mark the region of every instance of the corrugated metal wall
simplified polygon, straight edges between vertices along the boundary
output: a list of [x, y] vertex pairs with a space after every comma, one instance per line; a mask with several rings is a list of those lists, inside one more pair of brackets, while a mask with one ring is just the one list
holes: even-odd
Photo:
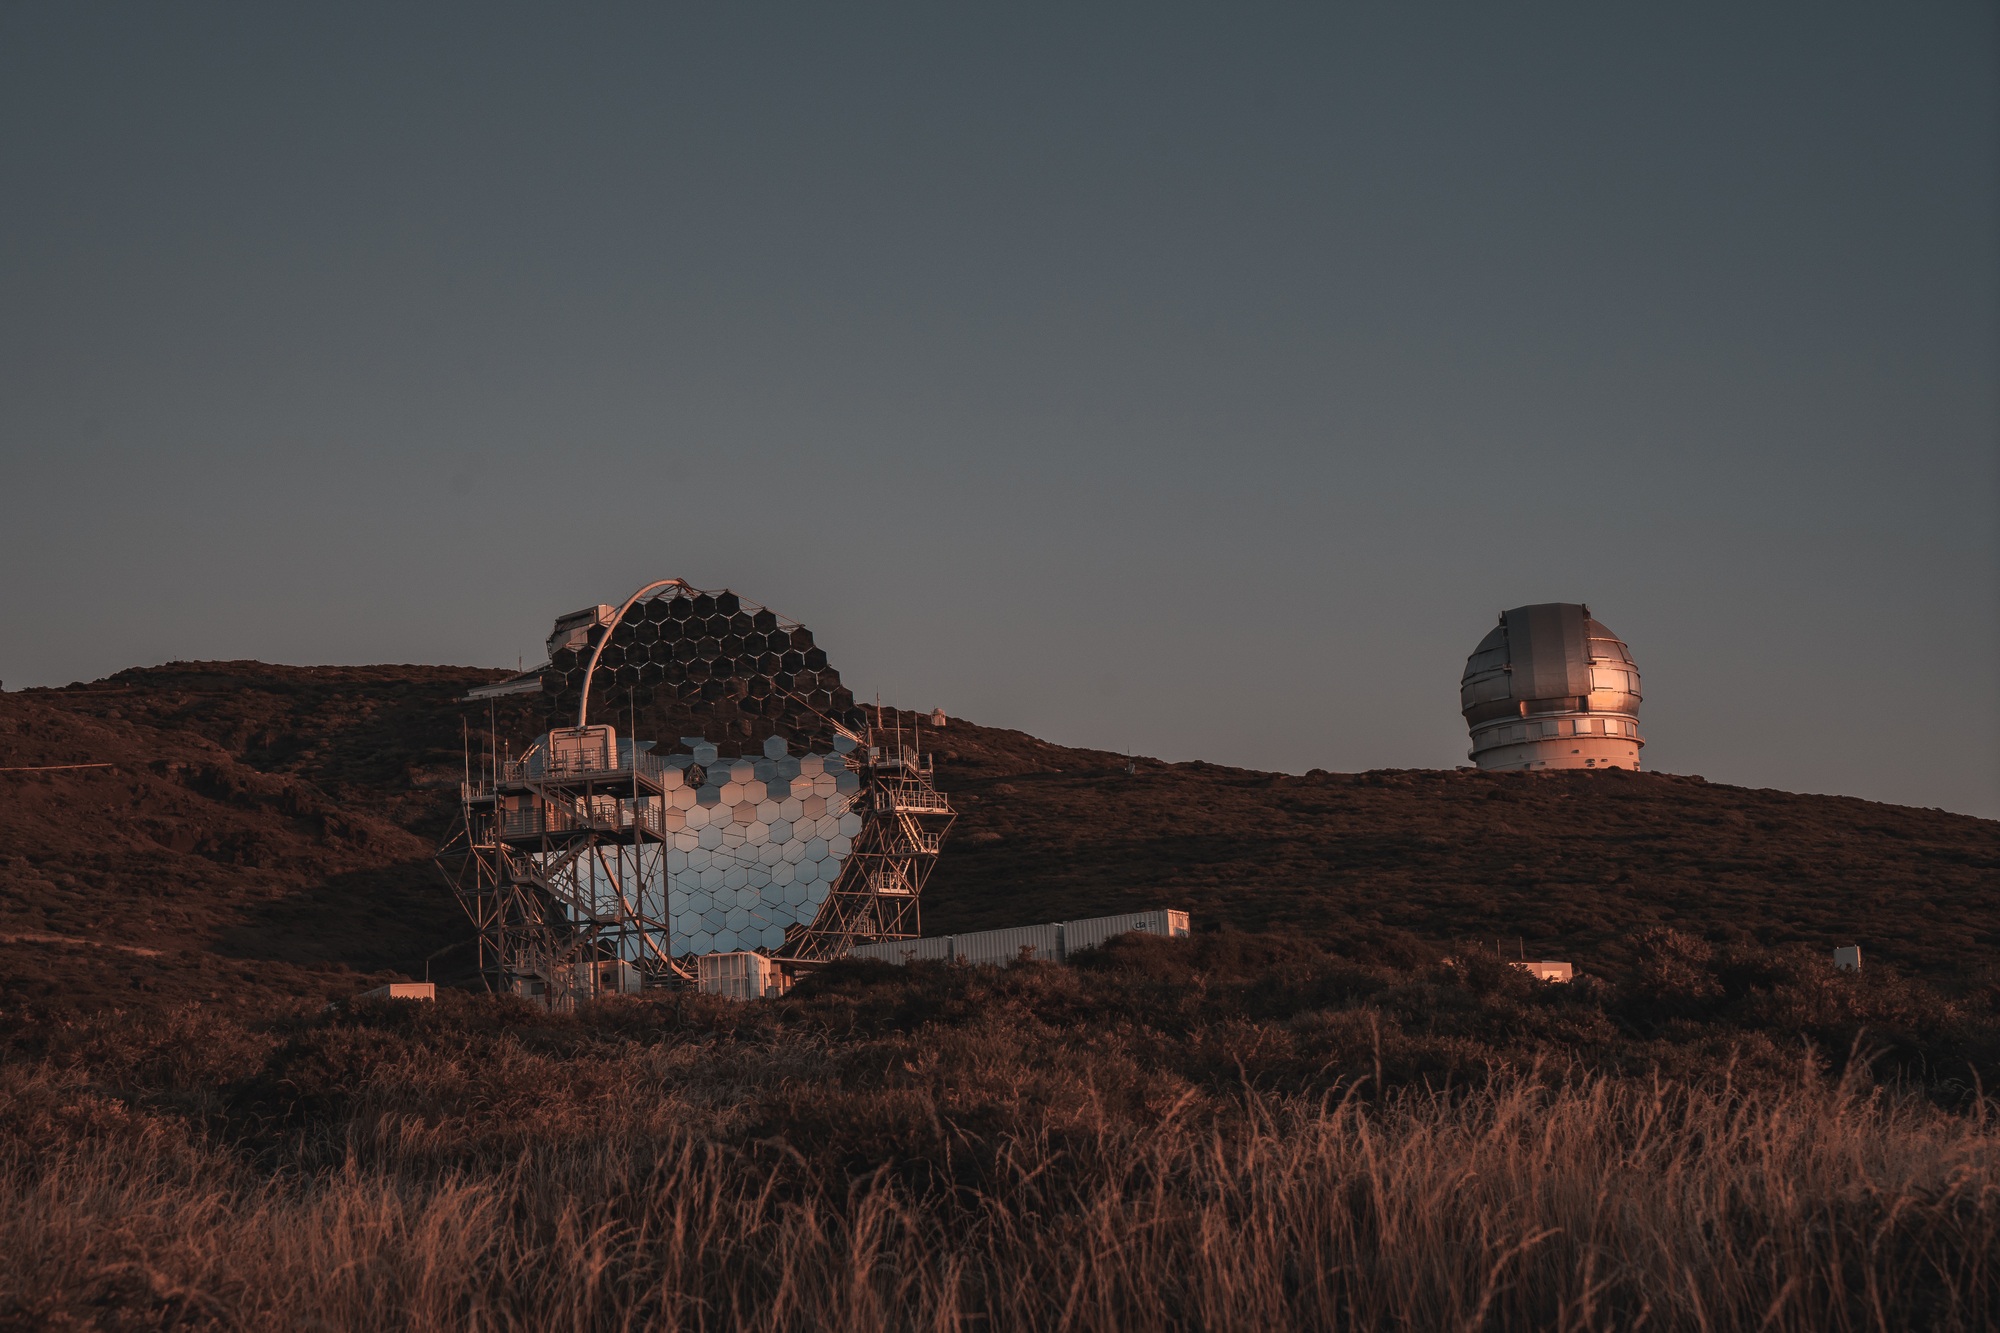
[[744, 951], [702, 955], [697, 962], [697, 983], [699, 991], [744, 1000], [762, 998], [776, 992], [777, 967], [767, 957]]
[[1025, 947], [1034, 960], [1061, 961], [1083, 949], [1098, 947], [1110, 939], [1125, 933], [1149, 933], [1186, 938], [1191, 928], [1187, 912], [1172, 909], [1157, 910], [974, 933], [857, 945], [847, 956], [901, 964], [913, 961], [957, 961], [969, 964], [1006, 964], [1019, 960]]
[[[1150, 933], [1171, 936], [1184, 936], [1188, 934], [1187, 913], [1158, 908], [1152, 911], [1121, 914], [1066, 923], [1065, 949], [1071, 955], [1083, 949], [1098, 947], [1110, 939], [1125, 933]], [[1178, 917], [1178, 929], [1174, 920]]]
[[954, 955], [960, 961], [973, 964], [989, 963], [1002, 965], [1016, 961], [1025, 949], [1029, 958], [1040, 961], [1061, 961], [1063, 957], [1061, 924], [1009, 928], [955, 936]]
[[900, 964], [912, 961], [949, 961], [953, 956], [953, 936], [923, 938], [855, 945], [850, 951], [850, 957], [867, 958]]

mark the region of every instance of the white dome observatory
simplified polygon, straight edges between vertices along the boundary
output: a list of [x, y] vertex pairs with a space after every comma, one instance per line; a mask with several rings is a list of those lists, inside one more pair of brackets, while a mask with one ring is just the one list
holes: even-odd
[[1554, 603], [1525, 606], [1502, 612], [1497, 626], [1483, 638], [1468, 660], [1461, 683], [1462, 711], [1471, 732], [1471, 758], [1481, 770], [1638, 768], [1643, 739], [1639, 734], [1640, 677], [1626, 645], [1579, 604]]

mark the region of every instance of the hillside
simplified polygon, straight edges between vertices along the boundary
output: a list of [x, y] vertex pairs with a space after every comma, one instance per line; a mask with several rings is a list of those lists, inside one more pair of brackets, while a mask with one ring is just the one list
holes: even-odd
[[[447, 988], [435, 1004], [320, 1004], [395, 973], [466, 979], [466, 926], [429, 861], [463, 767], [461, 693], [492, 673], [417, 666], [319, 670], [212, 662], [128, 672], [84, 687], [0, 695], [0, 765], [112, 764], [0, 777], [0, 1328], [1077, 1328], [1994, 1329], [2000, 1318], [2000, 1146], [1987, 1089], [2000, 1085], [2000, 986], [1994, 986], [1996, 824], [1955, 816], [1654, 775], [1276, 774], [1122, 759], [958, 721], [924, 735], [965, 815], [935, 877], [926, 915], [934, 932], [1174, 902], [1197, 914], [1193, 941], [1127, 937], [1068, 966], [834, 965], [764, 1005], [663, 989], [555, 1015]], [[1543, 985], [1473, 944], [1511, 936], [1587, 969], [1576, 985]], [[1862, 976], [1834, 972], [1824, 947], [1857, 938], [1871, 951]], [[518, 737], [531, 720], [519, 705], [489, 725]]]
[[[1196, 763], [1172, 764], [1072, 748], [957, 719], [921, 733], [962, 813], [925, 901], [928, 934], [1163, 905], [1188, 907], [1200, 928], [1282, 932], [1351, 956], [1405, 963], [1477, 941], [1614, 974], [1631, 963], [1631, 941], [1662, 924], [1721, 943], [1863, 943], [1870, 961], [1959, 985], [1989, 976], [2000, 953], [2000, 822], [1850, 799], [1742, 789], [1660, 774], [1495, 775], [1425, 771], [1285, 776]], [[449, 821], [465, 732], [492, 728], [517, 742], [537, 729], [531, 706], [517, 699], [497, 715], [455, 701], [493, 671], [415, 666], [300, 668], [241, 662], [167, 664], [63, 689], [0, 693], [0, 767], [109, 762], [110, 769], [0, 774], [0, 998], [87, 1007], [186, 997], [242, 1002], [253, 991], [313, 997], [352, 993], [368, 975], [464, 976], [466, 927], [428, 859]]]
[[1338, 951], [1408, 961], [1429, 946], [1480, 941], [1614, 971], [1630, 964], [1629, 941], [1662, 925], [1718, 942], [1864, 944], [1867, 958], [1933, 978], [1984, 976], [2000, 959], [2000, 822], [1852, 799], [1723, 786], [1696, 777], [1619, 771], [1526, 774], [1420, 770], [1288, 775], [1142, 760], [1127, 774], [1123, 756], [1060, 749], [1025, 736], [956, 724], [938, 737], [941, 781], [965, 812], [927, 898], [927, 928], [944, 931], [1155, 905], [1185, 906], [1208, 924], [1306, 937]]

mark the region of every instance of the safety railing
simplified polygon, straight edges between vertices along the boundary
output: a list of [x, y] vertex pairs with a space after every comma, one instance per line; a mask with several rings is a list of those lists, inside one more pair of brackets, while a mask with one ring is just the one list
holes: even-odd
[[636, 811], [630, 801], [597, 796], [586, 806], [570, 807], [540, 804], [514, 809], [502, 808], [496, 812], [495, 827], [500, 837], [508, 839], [564, 834], [581, 831], [628, 832], [637, 829], [660, 836], [665, 834], [665, 813], [659, 801], [642, 802]]
[[872, 766], [881, 769], [903, 769], [907, 771], [928, 773], [931, 769], [930, 758], [913, 747], [890, 744], [871, 747], [869, 761]]
[[548, 779], [585, 776], [610, 779], [631, 774], [635, 764], [640, 777], [658, 781], [671, 765], [651, 754], [627, 755], [610, 765], [594, 762], [598, 756], [580, 751], [553, 756], [541, 752], [519, 760], [505, 761], [502, 766], [503, 782], [514, 784]]
[[910, 782], [882, 782], [880, 789], [890, 809], [899, 812], [928, 813], [953, 813], [947, 797], [926, 784]]
[[871, 867], [867, 878], [868, 888], [873, 893], [885, 896], [908, 897], [913, 895], [913, 891], [907, 879], [893, 867]]
[[901, 832], [913, 849], [923, 854], [934, 855], [939, 854], [943, 834], [925, 829], [909, 813], [900, 813], [898, 821]]

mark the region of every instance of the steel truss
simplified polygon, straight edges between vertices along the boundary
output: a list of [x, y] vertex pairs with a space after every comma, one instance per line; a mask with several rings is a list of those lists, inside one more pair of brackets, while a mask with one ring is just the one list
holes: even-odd
[[856, 806], [864, 816], [864, 827], [815, 923], [788, 942], [785, 957], [801, 961], [822, 961], [844, 956], [853, 944], [918, 937], [921, 933], [920, 895], [940, 852], [943, 838], [956, 816], [946, 797], [932, 786], [930, 761], [898, 743], [887, 746], [866, 745], [856, 753], [863, 783]]
[[461, 785], [461, 818], [436, 859], [478, 932], [480, 970], [490, 989], [535, 997], [559, 1008], [624, 985], [616, 964], [624, 963], [643, 976], [677, 972], [662, 943], [663, 893], [651, 887], [648, 867], [663, 864], [664, 765], [629, 746], [622, 757], [570, 755], [558, 763], [545, 750], [528, 760], [500, 762], [498, 771]]
[[[478, 932], [480, 970], [489, 990], [519, 994], [558, 1010], [627, 986], [631, 968], [646, 985], [672, 985], [694, 978], [694, 955], [671, 956], [666, 876], [668, 763], [614, 737], [610, 746], [553, 753], [546, 740], [521, 761], [505, 761], [461, 786], [461, 818], [436, 860]], [[841, 731], [857, 743], [844, 762], [861, 779], [850, 808], [864, 819], [861, 832], [813, 922], [788, 928], [784, 948], [769, 952], [780, 962], [814, 963], [842, 957], [853, 944], [919, 936], [919, 899], [956, 812], [934, 785], [928, 758], [901, 744], [871, 745], [877, 729], [865, 728]], [[691, 766], [682, 781], [698, 785], [704, 774]]]

